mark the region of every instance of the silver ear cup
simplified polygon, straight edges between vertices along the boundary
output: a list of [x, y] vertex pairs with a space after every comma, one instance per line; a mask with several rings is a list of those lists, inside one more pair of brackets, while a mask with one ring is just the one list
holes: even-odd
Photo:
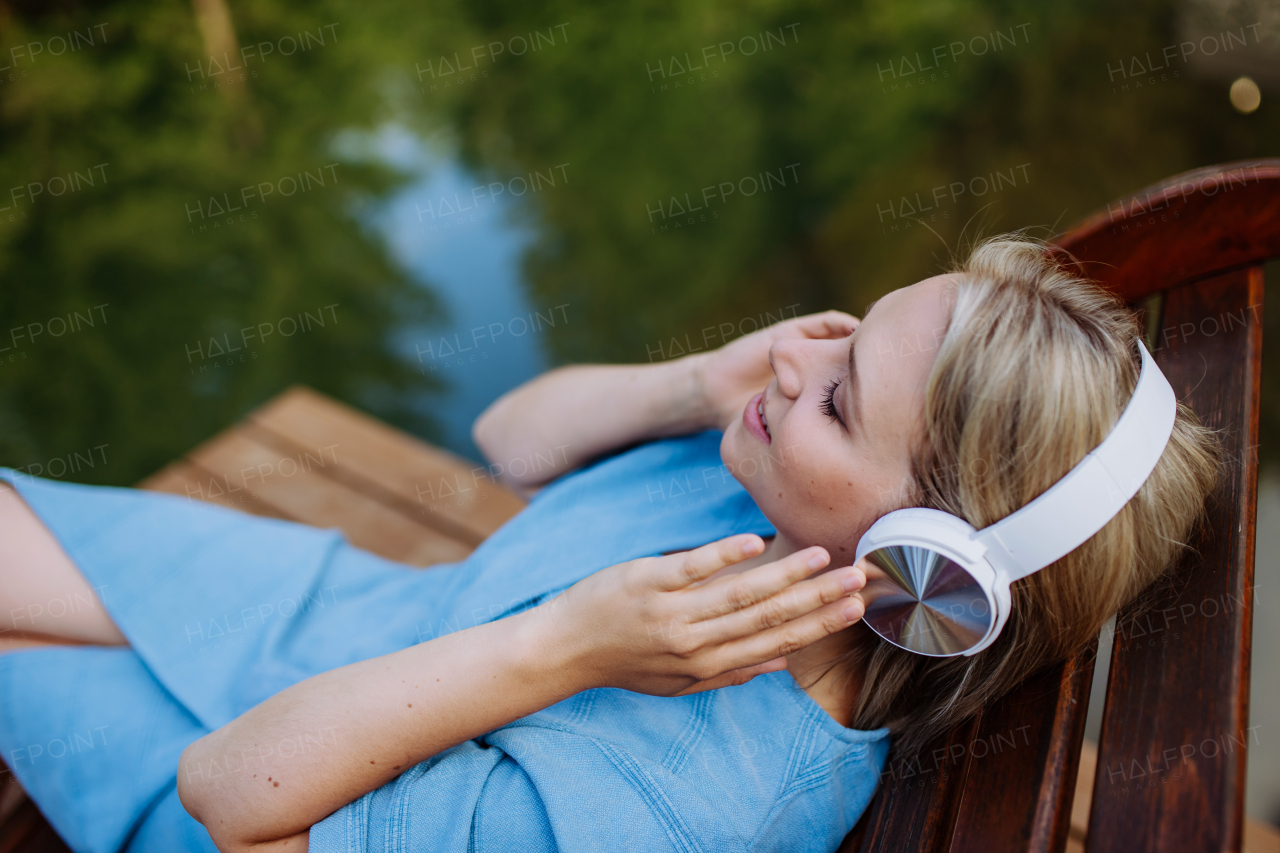
[[979, 644], [989, 631], [995, 617], [984, 589], [969, 572], [948, 558], [928, 548], [892, 545], [867, 553], [867, 582], [860, 594], [866, 606], [863, 621], [884, 639], [907, 650], [930, 656], [957, 656]]

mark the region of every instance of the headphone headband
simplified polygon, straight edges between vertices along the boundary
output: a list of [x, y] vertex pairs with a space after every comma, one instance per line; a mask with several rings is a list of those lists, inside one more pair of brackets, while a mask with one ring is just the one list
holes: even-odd
[[1123, 413], [1104, 441], [1050, 488], [1027, 505], [994, 524], [976, 532], [974, 538], [987, 547], [987, 559], [1013, 581], [1028, 576], [1060, 559], [1093, 536], [1127, 504], [1154, 470], [1171, 435], [1177, 412], [1175, 393], [1146, 348], [1139, 342], [1142, 365], [1137, 385]]
[[977, 531], [962, 519], [936, 509], [913, 508], [894, 511], [876, 521], [860, 539], [854, 559], [869, 561], [868, 582], [862, 593], [867, 606], [863, 621], [884, 639], [909, 651], [936, 657], [975, 654], [994, 642], [1008, 618], [1011, 606], [1010, 584], [1048, 566], [1084, 543], [1118, 514], [1153, 472], [1170, 438], [1177, 413], [1176, 394], [1143, 344], [1139, 342], [1142, 366], [1136, 387], [1123, 413], [1104, 440], [1061, 479], [1033, 501], [993, 525]]

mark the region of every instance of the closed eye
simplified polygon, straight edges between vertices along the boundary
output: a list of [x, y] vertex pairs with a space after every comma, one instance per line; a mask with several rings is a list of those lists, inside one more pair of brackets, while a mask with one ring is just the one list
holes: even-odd
[[844, 424], [834, 403], [834, 395], [839, 385], [838, 381], [833, 380], [825, 386], [823, 400], [821, 407], [822, 412], [834, 420]]

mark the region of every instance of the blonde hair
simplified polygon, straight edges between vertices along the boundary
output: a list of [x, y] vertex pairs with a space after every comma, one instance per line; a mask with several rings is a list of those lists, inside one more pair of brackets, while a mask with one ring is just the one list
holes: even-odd
[[[956, 270], [953, 313], [927, 384], [924, 437], [912, 462], [914, 489], [906, 505], [941, 508], [982, 529], [1025, 505], [1062, 477], [1106, 437], [1127, 403], [1140, 373], [1138, 319], [1116, 296], [1054, 263], [1043, 244], [1009, 235], [986, 240]], [[930, 658], [899, 650], [866, 629], [835, 665], [862, 672], [852, 724], [856, 728], [889, 727], [894, 736], [894, 761], [910, 759], [934, 738], [982, 710], [1038, 670], [1065, 659], [1097, 637], [1104, 622], [1169, 570], [1196, 524], [1218, 476], [1220, 451], [1216, 440], [1189, 409], [1180, 404], [1172, 436], [1154, 472], [1123, 510], [1087, 542], [1051, 566], [1013, 585], [1011, 614], [1000, 636], [989, 648], [971, 657]]]

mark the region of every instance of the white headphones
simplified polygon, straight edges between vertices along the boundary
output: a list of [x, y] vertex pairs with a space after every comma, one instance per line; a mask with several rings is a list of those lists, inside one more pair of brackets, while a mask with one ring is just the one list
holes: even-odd
[[1120, 419], [1105, 440], [1053, 486], [1024, 507], [980, 531], [948, 512], [923, 508], [898, 509], [877, 520], [859, 541], [854, 561], [868, 558], [868, 580], [860, 595], [867, 605], [863, 621], [885, 640], [901, 648], [931, 657], [970, 656], [988, 647], [1001, 632], [1010, 612], [1010, 584], [1055, 562], [1092, 537], [1126, 505], [1154, 470], [1170, 437], [1176, 416], [1176, 395], [1144, 345], [1140, 344], [1142, 367], [1135, 390]]

